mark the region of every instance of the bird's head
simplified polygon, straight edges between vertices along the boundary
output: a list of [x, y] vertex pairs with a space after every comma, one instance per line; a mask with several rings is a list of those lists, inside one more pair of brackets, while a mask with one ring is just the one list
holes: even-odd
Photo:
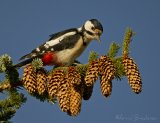
[[84, 25], [83, 26], [83, 30], [85, 34], [85, 35], [88, 39], [92, 40], [96, 39], [94, 40], [100, 41], [100, 37], [103, 32], [103, 27], [101, 23], [96, 19], [92, 19], [87, 21], [86, 21]]

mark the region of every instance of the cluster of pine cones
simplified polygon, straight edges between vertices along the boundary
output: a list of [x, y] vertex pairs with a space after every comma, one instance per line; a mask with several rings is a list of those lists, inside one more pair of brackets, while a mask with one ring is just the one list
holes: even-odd
[[[67, 70], [60, 69], [56, 69], [49, 73], [48, 74], [44, 68], [38, 69], [35, 70], [33, 66], [31, 64], [25, 67], [22, 81], [24, 86], [29, 93], [32, 94], [38, 93], [40, 95], [44, 95], [47, 93], [51, 99], [53, 99], [57, 98], [61, 110], [71, 116], [76, 116], [80, 113], [82, 100], [89, 100], [92, 94], [93, 89], [95, 81], [100, 77], [100, 82], [101, 90], [102, 94], [106, 97], [110, 96], [112, 91], [112, 80], [114, 79], [116, 70], [112, 61], [108, 56], [102, 56], [98, 59], [94, 60], [88, 64], [88, 68], [85, 70], [85, 74], [80, 73], [78, 69], [78, 66], [73, 66], [67, 67]], [[132, 59], [127, 57], [123, 59], [123, 63], [125, 72], [128, 79], [131, 87], [134, 92], [137, 93], [141, 92], [141, 87], [142, 85], [140, 75], [138, 69], [136, 65]]]

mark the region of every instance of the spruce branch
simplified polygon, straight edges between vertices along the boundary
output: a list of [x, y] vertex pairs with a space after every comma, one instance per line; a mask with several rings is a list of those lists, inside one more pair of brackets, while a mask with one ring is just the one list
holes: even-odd
[[22, 83], [23, 82], [19, 81], [15, 83], [11, 83], [7, 80], [2, 81], [4, 82], [0, 82], [0, 92], [2, 92], [6, 90], [10, 90], [12, 88], [17, 88], [22, 87]]
[[109, 48], [108, 55], [111, 59], [112, 58], [116, 57], [119, 50], [120, 49], [120, 45], [115, 43], [116, 42], [112, 42]]
[[115, 67], [115, 75], [116, 79], [121, 80], [123, 76], [125, 76], [124, 68], [122, 64], [122, 57], [117, 57], [113, 59], [113, 63]]
[[1, 101], [0, 102], [0, 119], [3, 121], [7, 121], [13, 117], [16, 112], [16, 110], [20, 108], [22, 104], [26, 102], [26, 99], [22, 93], [20, 93], [15, 89], [11, 89], [7, 91], [8, 95], [9, 96], [5, 99]]
[[10, 56], [7, 54], [3, 54], [5, 55], [0, 56], [0, 72], [6, 72], [8, 67], [10, 67], [12, 65], [12, 61]]
[[[13, 64], [10, 56], [6, 54], [0, 56], [0, 73], [5, 73], [5, 78], [0, 84], [0, 92], [5, 92], [6, 90], [8, 94], [6, 99], [0, 101], [0, 120], [8, 122], [10, 118], [11, 118], [15, 115], [16, 111], [26, 100], [23, 94], [19, 93], [18, 90], [19, 87], [23, 87], [28, 91], [30, 95], [41, 101], [47, 101], [53, 104], [58, 100], [61, 110], [72, 116], [76, 116], [80, 111], [81, 107], [80, 107], [82, 99], [85, 100], [89, 100], [92, 94], [93, 89], [95, 81], [100, 78], [101, 89], [103, 96], [107, 97], [111, 95], [112, 87], [112, 80], [115, 78], [122, 81], [122, 77], [129, 77], [129, 83], [133, 91], [138, 94], [142, 88], [141, 78], [139, 73], [138, 68], [134, 62], [132, 63], [129, 56], [129, 48], [132, 37], [134, 33], [131, 28], [127, 28], [125, 33], [123, 42], [122, 47], [122, 55], [118, 56], [119, 48], [120, 50], [120, 45], [114, 42], [112, 42], [109, 48], [107, 55], [99, 56], [97, 52], [91, 51], [88, 57], [88, 63], [82, 64], [78, 62], [70, 66], [60, 67], [55, 66], [55, 67], [48, 71], [44, 69], [42, 60], [38, 58], [33, 59], [33, 60], [30, 64], [25, 66], [23, 76], [23, 78], [19, 77], [19, 71], [15, 68]], [[73, 110], [77, 104], [78, 105], [77, 110]], [[70, 95], [76, 95], [74, 94], [78, 95], [73, 97]], [[73, 102], [76, 100], [75, 105]], [[66, 109], [66, 105], [69, 106]], [[138, 72], [138, 77], [136, 76]], [[26, 69], [30, 66], [30, 68]], [[134, 65], [134, 69], [132, 68]], [[88, 82], [89, 84], [85, 83]]]
[[98, 53], [94, 52], [96, 51], [91, 51], [88, 58], [88, 62], [92, 62], [92, 61], [97, 59], [98, 57]]
[[132, 40], [132, 36], [135, 35], [135, 31], [134, 33], [131, 28], [127, 28], [124, 36], [122, 47], [122, 54], [124, 57], [129, 55], [129, 47]]

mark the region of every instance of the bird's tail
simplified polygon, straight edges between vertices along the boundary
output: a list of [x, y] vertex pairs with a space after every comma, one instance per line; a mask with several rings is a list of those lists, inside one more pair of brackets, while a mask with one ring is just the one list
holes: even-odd
[[33, 58], [29, 58], [31, 59], [28, 59], [19, 63], [15, 65], [13, 66], [17, 68], [18, 68], [26, 65], [32, 62], [33, 60]]
[[27, 54], [21, 57], [19, 60], [24, 60], [24, 59], [33, 57], [34, 53], [31, 53]]
[[[19, 67], [21, 67], [26, 65], [30, 63], [33, 61], [33, 59], [37, 57], [36, 54], [33, 53], [30, 53], [23, 56], [19, 60], [24, 60], [24, 61], [21, 62], [13, 66], [17, 68]], [[25, 60], [26, 59], [26, 60]]]

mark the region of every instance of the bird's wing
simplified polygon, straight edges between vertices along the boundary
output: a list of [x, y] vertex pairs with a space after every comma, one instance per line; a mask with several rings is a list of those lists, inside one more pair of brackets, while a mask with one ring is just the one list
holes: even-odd
[[77, 29], [76, 28], [72, 28], [70, 29], [69, 29], [56, 33], [49, 35], [50, 37], [48, 41], [55, 39], [69, 32], [77, 32]]
[[73, 47], [74, 47], [74, 46], [77, 42], [80, 37], [80, 35], [77, 29], [68, 29], [70, 30], [65, 30], [61, 32], [59, 32], [55, 34], [50, 35], [50, 39], [49, 40], [38, 47], [36, 49], [32, 50], [32, 52], [20, 58], [20, 60], [22, 60], [26, 58], [38, 57], [43, 55], [44, 53], [48, 52], [52, 51], [50, 52], [55, 52], [60, 51], [65, 49], [69, 49]]

